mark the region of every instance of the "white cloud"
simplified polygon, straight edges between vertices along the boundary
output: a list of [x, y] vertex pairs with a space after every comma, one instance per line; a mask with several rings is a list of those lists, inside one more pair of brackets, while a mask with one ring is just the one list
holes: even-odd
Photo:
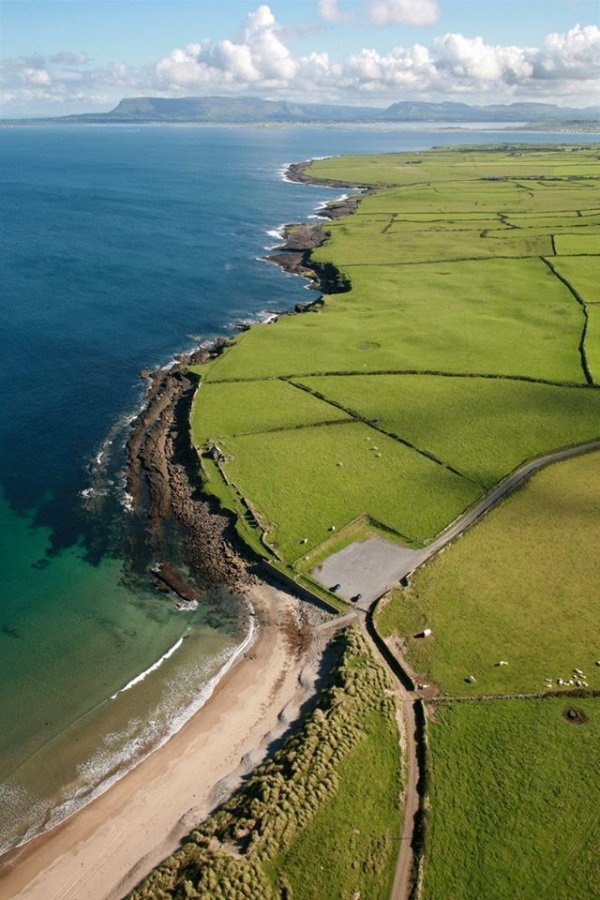
[[318, 0], [317, 9], [319, 15], [325, 20], [333, 22], [341, 22], [350, 18], [350, 15], [342, 11], [339, 6], [339, 0]]
[[449, 78], [462, 86], [482, 87], [494, 83], [511, 85], [526, 81], [533, 75], [532, 59], [537, 51], [524, 48], [486, 45], [481, 37], [470, 39], [460, 34], [447, 34], [436, 41], [438, 52], [437, 67], [439, 72], [444, 72]]
[[[367, 47], [342, 59], [324, 51], [295, 55], [288, 45], [287, 33], [279, 26], [269, 6], [262, 5], [248, 15], [237, 36], [215, 41], [205, 39], [176, 48], [155, 64], [135, 68], [124, 63], [95, 67], [85, 53], [64, 50], [51, 56], [16, 57], [0, 63], [3, 103], [6, 108], [30, 105], [37, 99], [38, 105], [79, 103], [82, 109], [101, 104], [109, 105], [124, 96], [144, 95], [177, 96], [193, 94], [244, 94], [318, 101], [354, 102], [363, 96], [382, 104], [404, 99], [446, 99], [457, 97], [474, 102], [499, 102], [525, 98], [581, 104], [596, 102], [600, 85], [600, 29], [596, 26], [576, 26], [564, 33], [550, 33], [539, 48], [487, 44], [482, 37], [448, 33], [436, 38], [429, 47], [420, 43], [396, 47], [386, 52]], [[339, 7], [333, 4], [330, 13]]]
[[77, 65], [85, 65], [91, 62], [90, 56], [83, 52], [76, 53], [69, 51], [64, 51], [64, 50], [49, 57], [49, 61], [54, 64]]
[[[249, 16], [236, 42], [227, 40], [190, 45], [183, 49], [175, 50], [156, 66], [158, 84], [164, 90], [180, 91], [194, 87], [215, 92], [265, 88], [271, 93], [298, 96], [309, 91], [330, 98], [349, 99], [358, 92], [385, 101], [399, 96], [468, 95], [495, 100], [520, 96], [542, 96], [554, 93], [579, 95], [582, 81], [591, 95], [600, 75], [600, 30], [596, 26], [576, 27], [565, 34], [550, 34], [541, 48], [489, 45], [481, 38], [448, 33], [436, 39], [430, 49], [419, 43], [406, 47], [398, 46], [384, 54], [373, 48], [365, 48], [338, 62], [325, 53], [294, 57], [285, 43], [284, 36], [268, 6], [262, 6]], [[386, 8], [394, 5], [396, 14], [409, 9], [425, 14], [424, 4], [385, 0]]]
[[229, 89], [251, 84], [259, 84], [269, 87], [281, 86], [292, 82], [299, 65], [283, 41], [280, 28], [268, 6], [262, 5], [248, 15], [237, 42], [226, 39], [213, 43], [206, 41], [199, 44], [190, 44], [182, 49], [176, 49], [156, 65], [158, 84], [180, 88], [192, 84], [200, 86], [214, 84], [216, 88]]
[[393, 25], [401, 24], [415, 26], [426, 26], [433, 25], [438, 21], [440, 13], [436, 0], [367, 0], [367, 13], [371, 21], [378, 26]]
[[381, 55], [375, 49], [363, 50], [358, 54], [349, 57], [344, 67], [344, 74], [348, 80], [347, 86], [357, 91], [379, 94], [383, 92], [398, 96], [399, 91], [420, 92], [430, 89], [437, 79], [436, 69], [427, 49], [418, 43], [409, 48], [395, 48], [389, 54]]
[[544, 48], [536, 62], [536, 78], [551, 78], [588, 79], [598, 77], [598, 70], [600, 63], [600, 29], [595, 26], [582, 27], [577, 25], [564, 34], [552, 33], [547, 36], [544, 42]]

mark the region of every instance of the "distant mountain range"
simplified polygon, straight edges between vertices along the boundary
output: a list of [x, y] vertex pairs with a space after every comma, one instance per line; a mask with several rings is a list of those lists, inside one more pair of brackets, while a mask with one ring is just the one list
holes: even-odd
[[472, 106], [465, 103], [447, 102], [399, 101], [384, 109], [380, 108], [273, 101], [247, 97], [239, 98], [211, 96], [172, 99], [149, 97], [123, 99], [112, 111], [104, 113], [88, 113], [45, 119], [11, 120], [11, 124], [28, 122], [77, 124], [154, 123], [213, 123], [217, 124], [352, 123], [429, 122], [460, 123], [493, 122], [523, 122], [562, 124], [600, 122], [600, 106], [579, 109], [562, 107], [553, 104], [526, 102], [503, 105]]

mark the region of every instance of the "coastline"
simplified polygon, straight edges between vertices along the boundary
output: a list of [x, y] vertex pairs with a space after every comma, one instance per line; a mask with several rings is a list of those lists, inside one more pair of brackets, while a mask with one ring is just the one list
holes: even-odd
[[222, 677], [208, 701], [175, 735], [105, 792], [48, 833], [9, 853], [0, 872], [0, 892], [5, 898], [22, 897], [31, 900], [103, 900], [121, 897], [177, 846], [181, 838], [237, 787], [242, 777], [267, 754], [270, 744], [288, 730], [314, 692], [328, 641], [327, 629], [319, 630], [320, 615], [285, 592], [260, 582], [248, 589], [248, 598], [256, 610], [258, 633], [253, 647]]
[[[311, 628], [322, 616], [287, 592], [258, 579], [251, 569], [251, 556], [234, 531], [232, 520], [198, 489], [196, 455], [187, 434], [188, 419], [198, 380], [187, 372], [187, 366], [215, 358], [230, 341], [222, 337], [151, 372], [139, 372], [148, 385], [142, 408], [131, 420], [127, 448], [126, 494], [130, 511], [144, 518], [147, 548], [158, 562], [149, 575], [155, 587], [184, 603], [199, 601], [198, 584], [208, 589], [220, 586], [243, 599], [256, 616], [259, 631], [251, 648], [246, 648], [247, 632], [240, 646], [242, 655], [219, 678], [207, 700], [163, 745], [158, 746], [129, 771], [54, 827], [4, 855], [0, 863], [0, 891], [3, 897], [117, 897], [126, 891], [175, 848], [192, 823], [203, 818], [237, 786], [240, 776], [254, 767], [266, 753], [269, 742], [286, 731], [312, 695], [320, 659], [327, 641]], [[345, 288], [308, 263], [311, 250], [325, 240], [321, 223], [284, 226], [283, 241], [268, 258], [286, 271], [308, 278], [316, 288], [332, 293]], [[336, 218], [354, 211], [369, 186], [360, 186], [356, 195], [328, 202], [319, 209], [319, 218]], [[287, 167], [290, 180], [343, 188], [351, 185], [309, 179], [304, 172], [310, 161]], [[174, 565], [170, 558], [173, 524], [185, 549]], [[290, 614], [298, 623], [302, 653], [294, 652], [290, 631]], [[191, 760], [202, 772], [201, 779], [182, 773], [183, 761]], [[297, 314], [322, 301], [321, 297], [286, 314]], [[80, 880], [82, 868], [97, 887]], [[142, 789], [144, 797], [138, 802], [133, 795]], [[131, 544], [131, 559], [140, 550]], [[171, 777], [180, 791], [171, 790]], [[147, 825], [151, 806], [152, 829]]]

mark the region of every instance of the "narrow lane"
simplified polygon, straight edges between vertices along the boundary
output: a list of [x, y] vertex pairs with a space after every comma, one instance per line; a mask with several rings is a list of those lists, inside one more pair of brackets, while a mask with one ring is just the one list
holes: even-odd
[[[408, 900], [411, 892], [411, 878], [414, 866], [413, 846], [415, 834], [415, 818], [420, 807], [419, 782], [424, 773], [420, 769], [419, 758], [424, 759], [426, 748], [418, 743], [423, 740], [423, 735], [419, 736], [414, 705], [419, 702], [419, 694], [406, 667], [389, 648], [376, 629], [374, 615], [378, 600], [370, 605], [364, 621], [365, 630], [378, 656], [391, 673], [397, 685], [396, 695], [398, 700], [399, 726], [404, 737], [403, 748], [406, 766], [406, 784], [404, 796], [404, 815], [400, 846], [390, 900]], [[432, 543], [413, 559], [411, 567], [397, 577], [405, 577], [428, 560], [482, 517], [496, 504], [533, 473], [550, 464], [585, 453], [600, 449], [600, 438], [582, 444], [555, 451], [526, 463], [493, 488], [488, 494], [441, 533]]]
[[514, 490], [531, 475], [550, 464], [589, 452], [600, 450], [600, 436], [584, 443], [552, 451], [525, 463], [503, 479], [445, 529], [429, 544], [421, 549], [412, 551], [400, 560], [396, 568], [388, 569], [385, 578], [375, 590], [357, 602], [356, 607], [366, 612], [373, 609], [378, 600], [394, 586], [410, 575], [489, 512], [496, 504]]

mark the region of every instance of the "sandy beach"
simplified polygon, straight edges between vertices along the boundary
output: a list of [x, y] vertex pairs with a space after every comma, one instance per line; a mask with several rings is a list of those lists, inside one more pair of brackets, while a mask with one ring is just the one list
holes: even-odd
[[284, 592], [259, 581], [246, 591], [256, 611], [259, 628], [255, 643], [220, 683], [203, 708], [168, 742], [102, 795], [49, 833], [8, 855], [0, 869], [0, 896], [5, 900], [17, 897], [32, 900], [102, 900], [120, 898], [177, 846], [180, 839], [239, 783], [239, 779], [262, 759], [270, 742], [282, 734], [312, 691], [328, 636], [322, 631], [315, 633], [312, 626], [321, 614]]

